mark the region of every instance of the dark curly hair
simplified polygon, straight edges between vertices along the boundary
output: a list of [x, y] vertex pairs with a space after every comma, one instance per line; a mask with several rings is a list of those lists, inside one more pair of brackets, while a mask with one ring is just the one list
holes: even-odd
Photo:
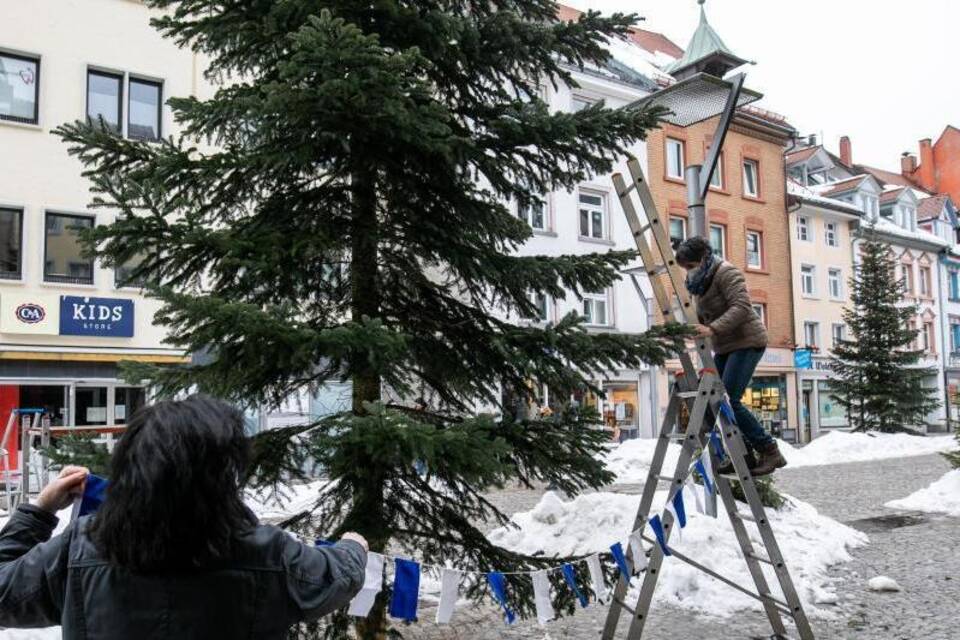
[[707, 240], [701, 237], [694, 236], [683, 241], [676, 249], [676, 259], [678, 263], [691, 264], [699, 263], [707, 256], [713, 254], [713, 249]]
[[90, 523], [88, 532], [92, 541], [110, 562], [138, 573], [199, 568], [231, 555], [238, 534], [257, 525], [256, 518], [243, 503], [240, 484], [248, 459], [248, 444], [244, 434], [242, 413], [226, 403], [203, 395], [196, 395], [181, 401], [166, 401], [145, 407], [134, 414], [112, 457], [110, 480], [105, 501]]

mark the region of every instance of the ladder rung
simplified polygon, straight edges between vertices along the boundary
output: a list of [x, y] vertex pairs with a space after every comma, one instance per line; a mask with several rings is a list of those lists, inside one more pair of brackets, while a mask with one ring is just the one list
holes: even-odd
[[753, 559], [764, 563], [773, 566], [775, 563], [771, 560], [758, 554], [754, 553], [750, 553], [749, 556]]
[[612, 602], [613, 602], [623, 609], [629, 612], [633, 616], [637, 615], [635, 609], [631, 607], [621, 600], [616, 598], [612, 598]]
[[640, 236], [647, 232], [651, 228], [651, 224], [645, 224], [640, 227], [633, 233], [634, 237]]
[[658, 264], [647, 270], [647, 275], [652, 277], [666, 273], [669, 271], [669, 267], [664, 264]]
[[746, 521], [757, 522], [753, 515], [737, 511], [734, 516]]
[[666, 482], [673, 483], [675, 480], [674, 476], [657, 475], [658, 480]]
[[768, 593], [760, 593], [759, 595], [761, 598], [769, 600], [773, 602], [783, 608], [788, 615], [793, 615], [790, 613], [792, 609], [789, 604], [778, 599], [774, 597]]
[[665, 435], [667, 438], [678, 440], [683, 440], [688, 438], [688, 434], [681, 432], [673, 432]]
[[681, 398], [694, 398], [700, 395], [700, 391], [687, 391], [685, 392], [676, 392], [676, 395]]

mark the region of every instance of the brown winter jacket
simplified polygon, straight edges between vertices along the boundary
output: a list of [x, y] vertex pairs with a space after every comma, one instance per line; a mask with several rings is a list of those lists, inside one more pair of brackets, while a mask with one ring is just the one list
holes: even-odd
[[723, 260], [715, 267], [704, 295], [696, 298], [698, 315], [701, 323], [710, 326], [714, 333], [713, 342], [715, 354], [725, 354], [741, 349], [766, 347], [768, 342], [767, 332], [761, 320], [752, 309], [744, 275], [737, 267]]

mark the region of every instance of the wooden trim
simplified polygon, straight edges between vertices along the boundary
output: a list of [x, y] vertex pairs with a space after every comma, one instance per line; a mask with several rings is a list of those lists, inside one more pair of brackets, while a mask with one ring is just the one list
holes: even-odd
[[93, 362], [114, 362], [127, 361], [146, 362], [160, 364], [181, 364], [191, 362], [191, 357], [185, 356], [142, 354], [79, 353], [61, 352], [4, 351], [0, 351], [0, 360], [68, 361]]

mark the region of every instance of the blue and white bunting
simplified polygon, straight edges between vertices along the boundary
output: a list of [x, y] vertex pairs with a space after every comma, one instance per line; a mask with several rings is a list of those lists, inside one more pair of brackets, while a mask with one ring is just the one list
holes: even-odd
[[605, 604], [609, 596], [609, 592], [605, 582], [599, 556], [597, 553], [585, 559], [587, 564], [591, 580], [592, 588], [598, 603]]
[[532, 573], [532, 578], [536, 613], [539, 624], [544, 625], [556, 617], [555, 611], [553, 607], [550, 595], [550, 581], [546, 570], [540, 570]]
[[716, 429], [710, 431], [709, 437], [710, 441], [713, 445], [716, 454], [719, 460], [723, 460], [725, 456], [725, 452], [723, 444], [720, 435]]
[[516, 618], [515, 613], [510, 609], [506, 592], [506, 580], [503, 573], [494, 571], [487, 573], [487, 581], [496, 600], [503, 610], [507, 624], [513, 624]]
[[686, 525], [686, 517], [683, 499], [683, 486], [677, 488], [677, 490], [670, 502], [668, 502], [665, 508], [667, 512], [671, 513], [673, 517], [673, 531], [678, 535], [678, 540], [682, 540], [682, 530]]
[[461, 572], [453, 569], [445, 568], [442, 573], [440, 598], [436, 615], [436, 622], [439, 624], [449, 624], [452, 618], [458, 598], [460, 581], [462, 576]]
[[407, 621], [416, 621], [419, 596], [420, 574], [420, 565], [415, 561], [397, 558], [395, 560], [394, 585], [389, 610], [390, 617]]
[[709, 454], [709, 450], [705, 449], [701, 454], [700, 458], [695, 462], [694, 467], [700, 475], [703, 481], [706, 491], [710, 493], [715, 493], [714, 479], [712, 472], [712, 465], [711, 458]]
[[618, 567], [622, 577], [629, 582], [631, 575], [623, 549], [622, 545], [619, 541], [610, 546], [610, 550], [614, 560]]
[[648, 565], [648, 561], [642, 538], [642, 532], [636, 531], [629, 536], [629, 547], [633, 564], [634, 572], [638, 573], [646, 569]]
[[566, 582], [577, 598], [582, 608], [586, 608], [588, 605], [588, 600], [587, 598], [580, 589], [577, 583], [574, 567], [571, 564], [567, 563], [562, 566], [562, 572]]
[[382, 589], [384, 564], [384, 556], [374, 552], [368, 552], [364, 583], [362, 589], [353, 599], [348, 610], [348, 615], [359, 617], [367, 617], [372, 608], [376, 597]]
[[706, 513], [702, 495], [701, 494], [700, 489], [694, 482], [692, 474], [688, 474], [685, 484], [686, 488], [694, 498], [696, 509], [699, 514], [705, 515]]
[[668, 556], [672, 555], [666, 543], [665, 533], [664, 531], [663, 524], [659, 515], [655, 515], [649, 521], [651, 528], [664, 555]]

